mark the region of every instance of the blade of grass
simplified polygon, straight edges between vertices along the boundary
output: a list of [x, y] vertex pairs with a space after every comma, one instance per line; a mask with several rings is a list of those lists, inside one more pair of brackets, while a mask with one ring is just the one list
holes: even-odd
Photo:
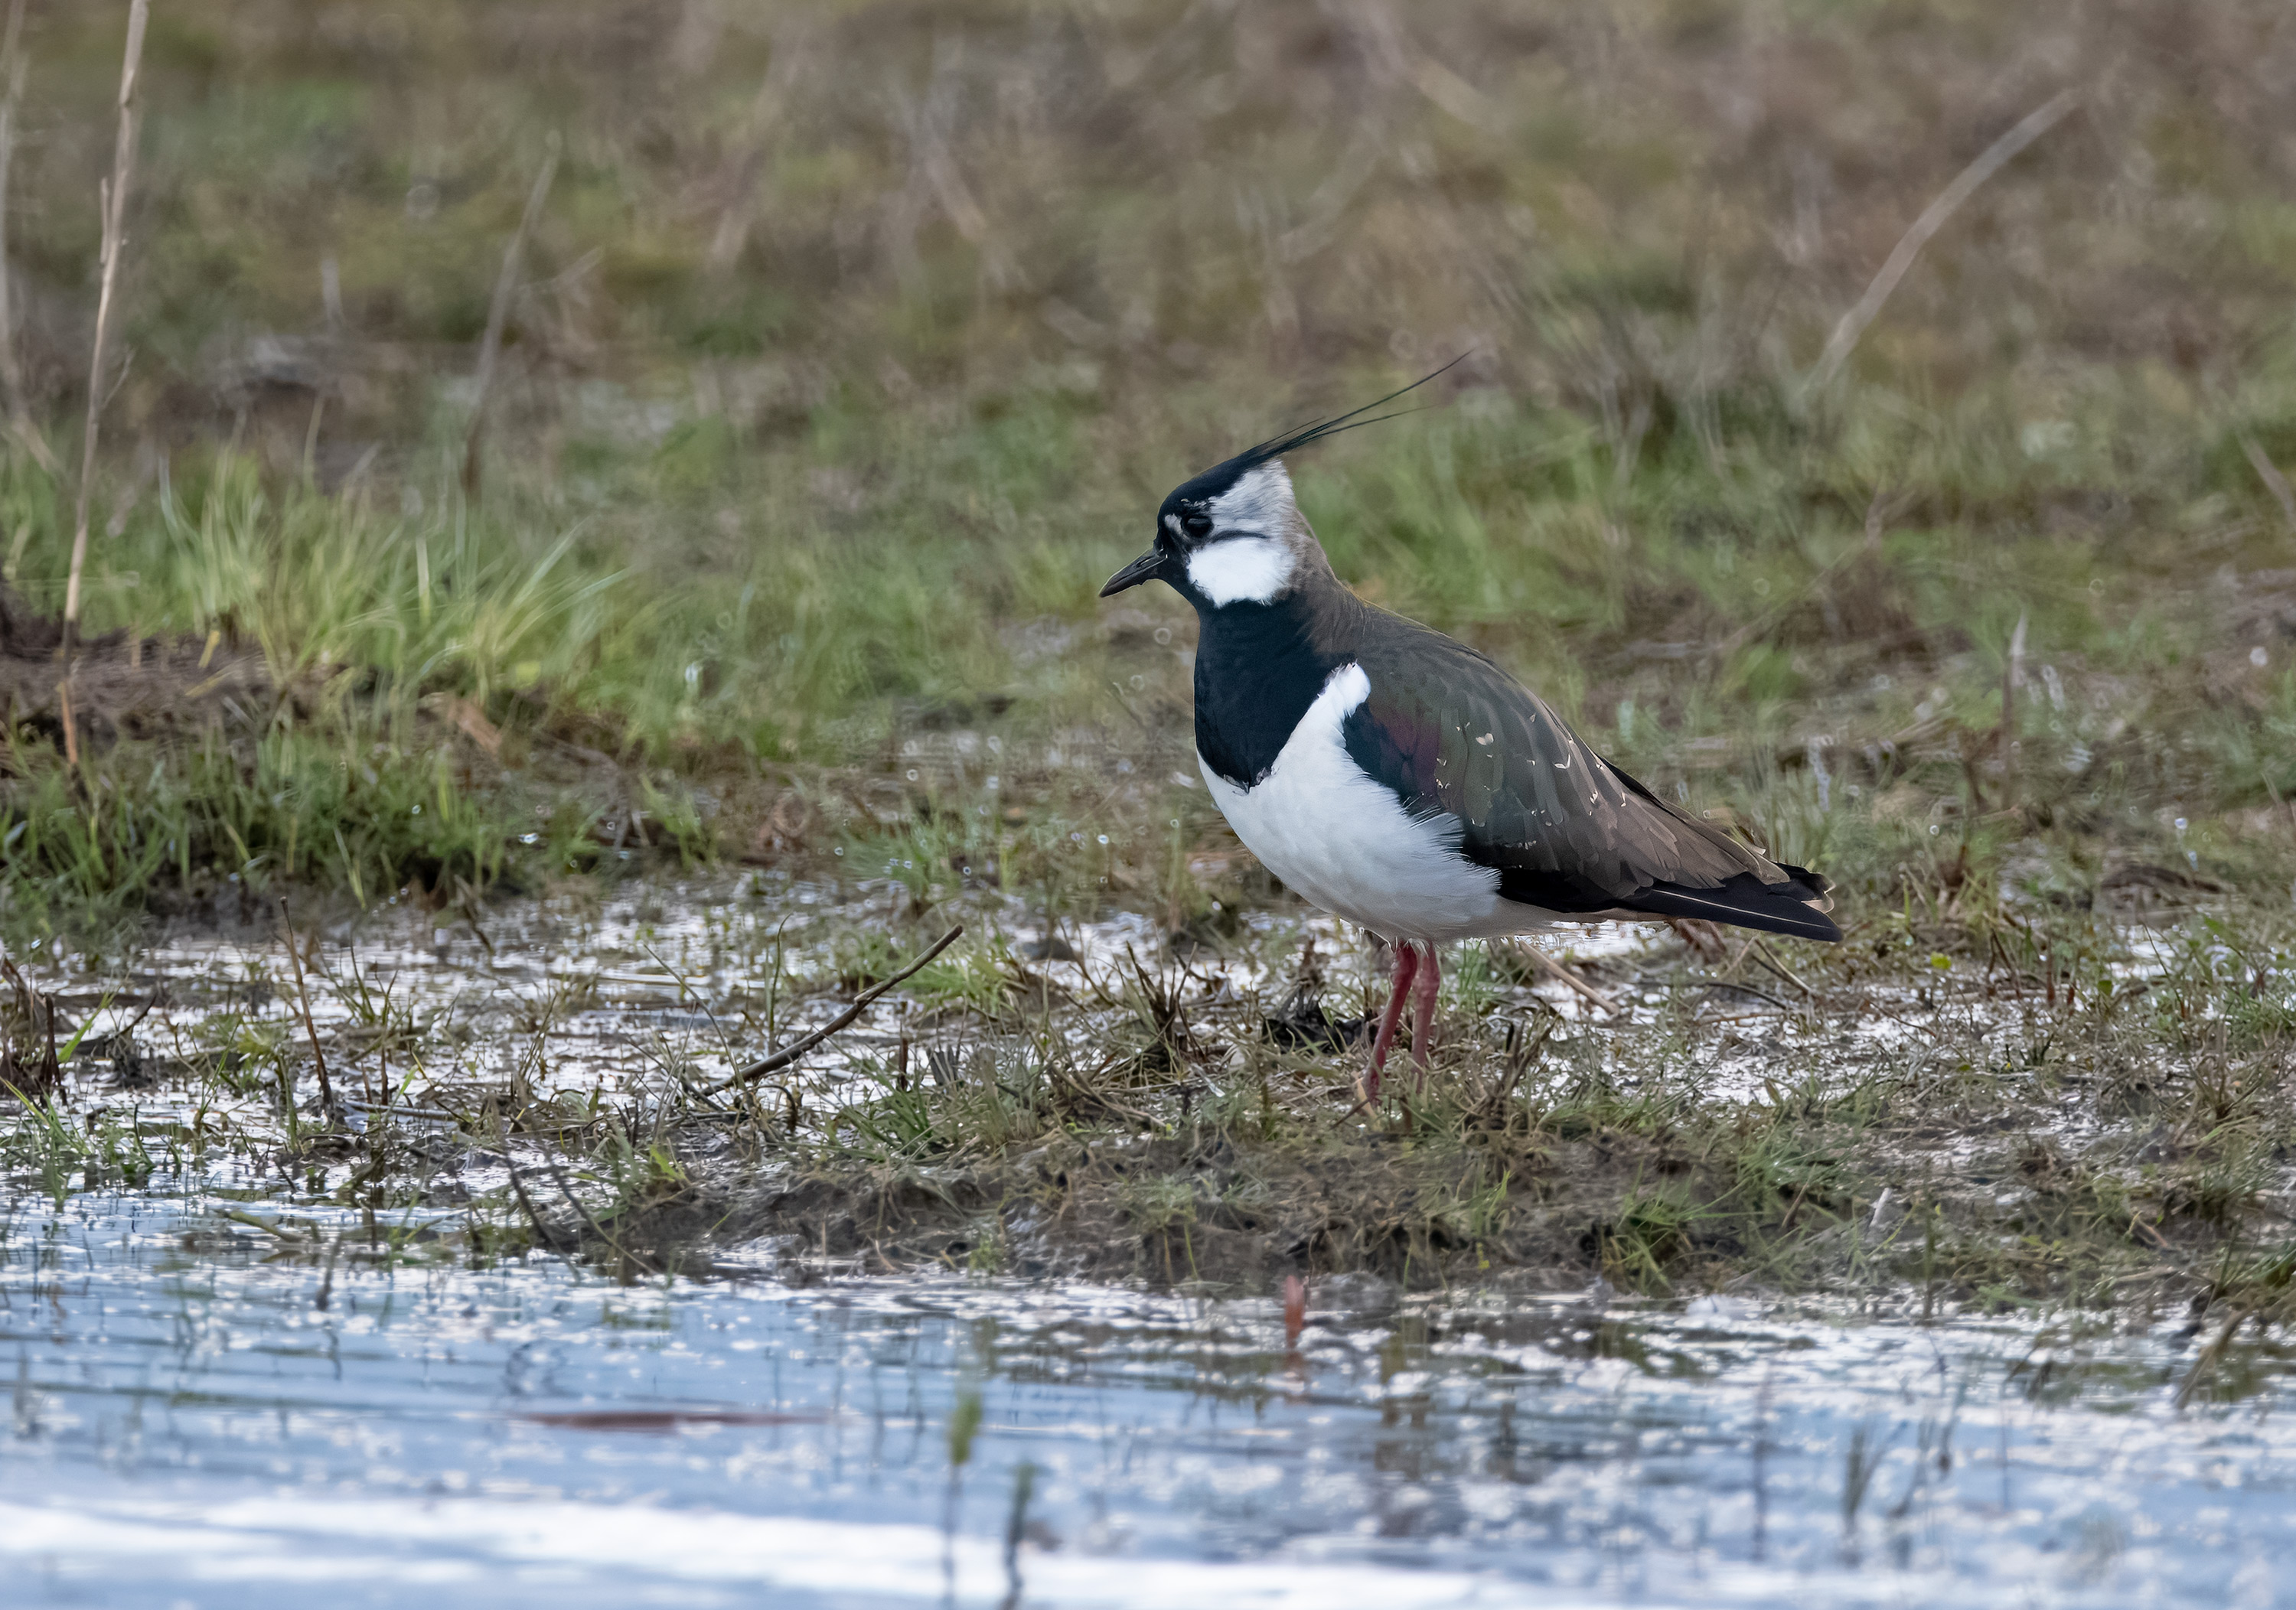
[[83, 575], [89, 535], [90, 503], [98, 445], [100, 419], [107, 396], [105, 364], [115, 306], [119, 267], [124, 244], [125, 208], [135, 155], [138, 93], [143, 47], [148, 19], [149, 0], [131, 0], [118, 104], [118, 127], [112, 175], [99, 189], [102, 217], [99, 297], [90, 364], [86, 415], [62, 637], [57, 652], [69, 674], [79, 616]]
[[512, 296], [515, 290], [527, 242], [540, 216], [554, 177], [561, 153], [561, 141], [554, 131], [547, 140], [543, 164], [536, 177], [516, 231], [505, 250], [491, 301], [480, 345], [472, 417], [465, 441], [461, 482], [465, 495], [475, 495], [480, 484], [482, 440], [488, 405]]
[[314, 1056], [324, 1107], [331, 1121], [339, 1110], [332, 1093], [324, 1050], [310, 1011], [303, 968], [287, 900], [283, 896], [281, 905], [287, 946], [295, 978], [300, 1014]]

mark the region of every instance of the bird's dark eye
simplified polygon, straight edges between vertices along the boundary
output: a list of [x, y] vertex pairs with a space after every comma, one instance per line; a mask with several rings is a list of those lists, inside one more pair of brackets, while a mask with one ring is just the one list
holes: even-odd
[[1182, 519], [1182, 527], [1186, 535], [1193, 538], [1201, 539], [1210, 535], [1213, 528], [1213, 521], [1209, 515], [1201, 511], [1193, 511], [1185, 515]]

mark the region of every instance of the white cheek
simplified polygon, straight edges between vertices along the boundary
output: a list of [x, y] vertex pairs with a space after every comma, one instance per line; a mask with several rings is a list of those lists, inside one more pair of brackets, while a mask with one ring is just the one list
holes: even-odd
[[1187, 565], [1188, 578], [1196, 591], [1216, 607], [1241, 601], [1269, 602], [1289, 585], [1293, 562], [1291, 555], [1280, 543], [1263, 537], [1238, 537], [1213, 543], [1190, 557]]

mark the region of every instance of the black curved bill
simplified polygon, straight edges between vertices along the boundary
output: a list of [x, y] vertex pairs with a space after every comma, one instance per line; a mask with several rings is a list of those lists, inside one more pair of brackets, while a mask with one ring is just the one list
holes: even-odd
[[1099, 596], [1106, 598], [1160, 576], [1165, 557], [1160, 551], [1152, 549], [1114, 575], [1101, 590]]

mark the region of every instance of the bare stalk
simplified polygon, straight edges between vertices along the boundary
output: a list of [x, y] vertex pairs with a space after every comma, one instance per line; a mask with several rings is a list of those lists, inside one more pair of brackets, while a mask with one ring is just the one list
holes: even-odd
[[11, 429], [45, 470], [55, 475], [59, 468], [46, 443], [29, 419], [20, 360], [15, 339], [16, 319], [12, 279], [7, 268], [8, 200], [17, 126], [27, 69], [20, 46], [21, 29], [28, 0], [11, 0], [4, 34], [0, 34], [0, 380]]
[[125, 207], [132, 176], [136, 135], [136, 105], [141, 57], [149, 12], [149, 0], [130, 0], [119, 105], [118, 129], [112, 177], [100, 191], [102, 223], [99, 302], [91, 362], [86, 417], [62, 631], [57, 655], [69, 666], [78, 628], [83, 575], [89, 533], [90, 503], [101, 414], [105, 399], [106, 359], [124, 233]]
[[2252, 434], [2243, 431], [2238, 439], [2250, 463], [2279, 505], [2291, 533], [2296, 533], [2296, 491]]
[[461, 478], [465, 495], [475, 495], [480, 484], [482, 440], [488, 405], [511, 300], [516, 288], [526, 245], [537, 224], [554, 177], [562, 144], [554, 132], [547, 143], [544, 162], [537, 176], [516, 231], [506, 249], [491, 301], [479, 357], [472, 413], [468, 430]]
[[875, 1000], [917, 973], [964, 933], [962, 924], [951, 928], [907, 967], [858, 995], [847, 1009], [827, 1024], [782, 1050], [750, 1064], [729, 1077], [706, 1088], [701, 1093], [714, 1094], [785, 1067], [809, 1050], [853, 1023]]
[[288, 902], [283, 896], [280, 901], [287, 948], [292, 967], [300, 1013], [314, 1057], [324, 1113], [332, 1122], [338, 1115], [322, 1043], [310, 1011], [303, 968]]
[[771, 140], [785, 117], [785, 104], [808, 57], [809, 43], [807, 34], [794, 28], [775, 35], [769, 68], [745, 117], [737, 151], [722, 168], [719, 192], [723, 200], [705, 260], [710, 276], [722, 280], [731, 274], [750, 236], [756, 208], [756, 193], [771, 151]]
[[1972, 161], [1930, 204], [1906, 232], [1860, 298], [1839, 321], [1810, 375], [1808, 390], [1821, 390], [1834, 379], [1866, 331], [1909, 269], [1923, 248], [1973, 192], [2003, 167], [2072, 111], [2080, 103], [2079, 90], [2062, 90], [2003, 135]]
[[2021, 610], [2010, 642], [2005, 665], [2001, 734], [2005, 808], [2014, 809], [2018, 802], [2018, 715], [2016, 701], [2023, 682], [2023, 664], [2027, 640], [2028, 615]]
[[1535, 968], [1565, 985], [1597, 1007], [1609, 1011], [1618, 1011], [1619, 1004], [1613, 997], [1597, 989], [1540, 949], [1536, 944], [1526, 941], [1515, 946], [1516, 952], [1529, 960]]

